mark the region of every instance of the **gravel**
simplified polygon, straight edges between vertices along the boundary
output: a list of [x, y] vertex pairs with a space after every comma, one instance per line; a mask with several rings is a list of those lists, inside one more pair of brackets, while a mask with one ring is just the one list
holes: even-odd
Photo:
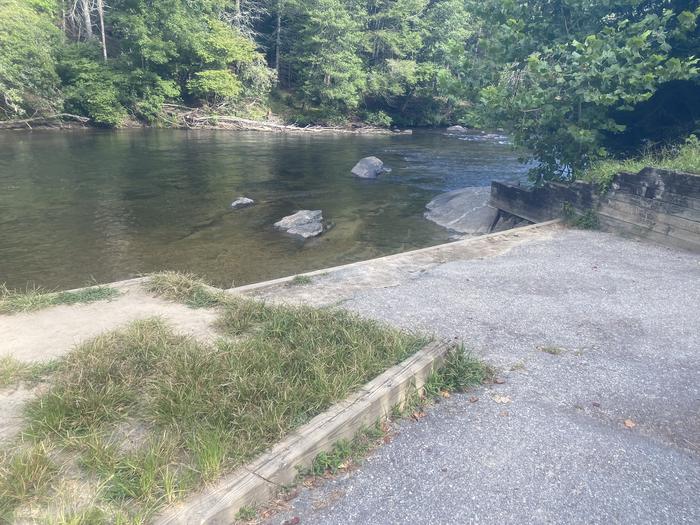
[[[422, 420], [400, 422], [393, 442], [379, 448], [359, 469], [302, 491], [287, 510], [269, 520], [279, 524], [299, 516], [301, 524], [370, 523], [700, 523], [700, 256], [601, 233], [566, 230], [549, 239], [536, 239], [499, 256], [441, 264], [395, 287], [360, 292], [343, 306], [403, 327], [463, 338], [467, 348], [498, 368], [505, 381], [439, 402]], [[553, 354], [541, 350], [546, 347], [557, 348]], [[479, 396], [478, 402], [469, 403], [469, 396]]]

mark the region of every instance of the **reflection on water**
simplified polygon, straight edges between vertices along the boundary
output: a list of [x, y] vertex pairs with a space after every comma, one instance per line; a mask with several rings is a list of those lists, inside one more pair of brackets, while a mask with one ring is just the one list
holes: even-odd
[[[413, 135], [368, 136], [285, 134], [218, 131], [132, 130], [128, 131], [24, 132], [0, 132], [0, 281], [11, 287], [24, 287], [28, 283], [61, 288], [81, 286], [92, 280], [107, 282], [164, 269], [191, 271], [204, 276], [219, 285], [243, 284], [444, 242], [449, 239], [449, 233], [423, 218], [424, 206], [435, 194], [465, 186], [487, 185], [492, 179], [520, 179], [526, 169], [517, 163], [517, 154], [500, 137], [466, 141], [439, 132], [418, 132]], [[271, 225], [282, 217], [303, 208], [320, 209], [335, 227], [319, 238], [305, 243], [276, 232]], [[369, 155], [379, 156], [394, 171], [377, 181], [359, 180], [349, 174], [356, 160]], [[227, 207], [238, 195], [251, 197], [258, 203], [254, 208], [232, 211]]]

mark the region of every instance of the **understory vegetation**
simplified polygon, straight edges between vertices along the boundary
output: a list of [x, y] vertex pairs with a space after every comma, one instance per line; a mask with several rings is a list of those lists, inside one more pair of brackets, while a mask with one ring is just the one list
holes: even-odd
[[[412, 354], [427, 342], [423, 337], [399, 331], [341, 310], [271, 305], [219, 292], [189, 276], [169, 272], [152, 277], [150, 290], [194, 307], [218, 307], [220, 339], [206, 343], [176, 333], [159, 319], [140, 320], [118, 331], [106, 333], [76, 348], [49, 369], [16, 372], [28, 366], [9, 362], [3, 365], [3, 381], [41, 376], [47, 386], [28, 406], [26, 427], [15, 447], [7, 447], [0, 464], [0, 520], [51, 519], [53, 523], [146, 523], [159, 509], [255, 457], [290, 432], [387, 369]], [[429, 393], [464, 388], [482, 382], [488, 373], [484, 365], [460, 351], [449, 358], [447, 367], [429, 380]], [[332, 468], [345, 444], [340, 443], [331, 454], [316, 461], [314, 471]], [[360, 449], [348, 448], [355, 455]]]
[[10, 290], [4, 285], [0, 285], [0, 314], [9, 314], [33, 311], [59, 305], [69, 305], [107, 300], [117, 297], [120, 293], [117, 289], [107, 286], [96, 286], [73, 291], [52, 292], [39, 288], [29, 288], [25, 290]]
[[606, 190], [611, 186], [614, 177], [617, 173], [624, 172], [635, 173], [646, 167], [653, 167], [680, 171], [689, 173], [700, 174], [700, 139], [693, 135], [681, 145], [673, 147], [665, 147], [647, 152], [639, 156], [620, 160], [614, 159], [608, 159], [594, 163], [585, 173], [583, 178], [598, 185], [601, 189]]
[[342, 124], [357, 120], [377, 126], [440, 125], [446, 123], [505, 128], [534, 164], [535, 180], [577, 178], [594, 163], [610, 155], [627, 156], [647, 148], [677, 142], [699, 129], [698, 58], [700, 51], [699, 6], [692, 0], [370, 0], [0, 0], [0, 119], [28, 121], [66, 113], [90, 119], [90, 124], [109, 127], [142, 123], [161, 126], [182, 125], [177, 113], [197, 108], [208, 123], [223, 115], [265, 119], [274, 113], [295, 124]]

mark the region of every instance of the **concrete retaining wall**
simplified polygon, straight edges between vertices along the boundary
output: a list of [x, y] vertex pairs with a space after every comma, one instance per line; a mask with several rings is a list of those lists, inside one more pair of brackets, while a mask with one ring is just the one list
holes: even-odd
[[700, 252], [700, 176], [691, 174], [651, 168], [646, 168], [638, 173], [620, 173], [615, 178], [611, 190], [602, 198], [598, 212], [601, 228], [605, 230], [618, 232], [644, 238], [667, 245]]
[[564, 214], [564, 203], [568, 203], [574, 210], [582, 213], [586, 210], [597, 207], [598, 199], [592, 184], [578, 181], [572, 184], [555, 183], [551, 182], [541, 187], [532, 188], [492, 181], [490, 205], [508, 213], [536, 223], [561, 218]]
[[599, 195], [592, 184], [583, 182], [568, 184], [550, 182], [539, 188], [529, 188], [496, 182], [492, 183], [490, 204], [505, 212], [537, 223], [565, 216], [565, 208], [577, 215], [592, 210], [597, 211], [601, 229], [639, 237], [671, 246], [700, 252], [700, 175], [650, 168], [646, 168], [638, 173], [619, 173], [615, 178], [611, 189], [606, 195]]

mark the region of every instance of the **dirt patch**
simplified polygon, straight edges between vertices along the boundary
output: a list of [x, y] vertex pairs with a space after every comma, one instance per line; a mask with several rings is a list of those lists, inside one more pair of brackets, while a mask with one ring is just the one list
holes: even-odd
[[0, 315], [0, 355], [10, 355], [21, 361], [44, 361], [60, 357], [72, 349], [75, 345], [135, 320], [153, 317], [161, 317], [173, 326], [177, 332], [208, 340], [214, 337], [211, 325], [216, 318], [216, 311], [208, 309], [191, 309], [184, 305], [167, 301], [153, 296], [144, 291], [139, 280], [113, 284], [122, 294], [113, 300], [70, 306], [58, 306], [35, 312], [12, 315]]
[[38, 387], [32, 388], [28, 388], [21, 386], [13, 389], [4, 389], [0, 390], [0, 443], [8, 441], [15, 437], [22, 427], [23, 417], [23, 408], [26, 402], [30, 400], [36, 393]]

